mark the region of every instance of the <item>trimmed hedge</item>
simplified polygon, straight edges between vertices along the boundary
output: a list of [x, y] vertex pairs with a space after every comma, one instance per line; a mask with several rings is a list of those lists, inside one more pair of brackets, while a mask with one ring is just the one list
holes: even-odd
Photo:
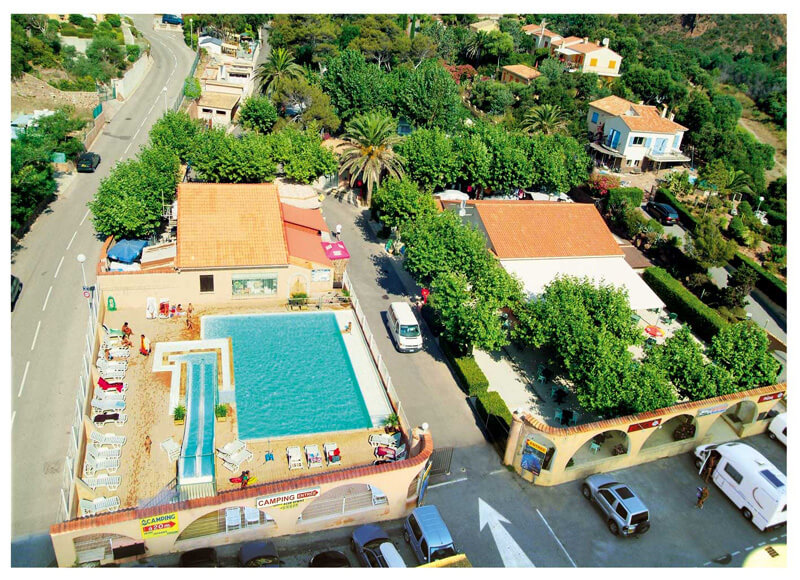
[[787, 306], [787, 287], [785, 283], [751, 259], [740, 252], [736, 252], [735, 256], [731, 261], [731, 265], [738, 268], [743, 263], [747, 264], [755, 270], [759, 276], [755, 286], [772, 300], [784, 308]]
[[658, 202], [670, 204], [675, 209], [679, 216], [682, 227], [683, 226], [688, 230], [692, 232], [696, 229], [699, 224], [699, 222], [667, 189], [659, 188], [656, 193], [655, 200]]
[[493, 415], [505, 421], [507, 427], [510, 427], [513, 421], [513, 417], [511, 412], [498, 392], [492, 391], [488, 391], [477, 395], [478, 401], [488, 415]]
[[640, 188], [632, 187], [621, 187], [617, 188], [613, 188], [608, 190], [607, 205], [617, 205], [624, 201], [628, 203], [628, 207], [635, 208], [641, 206], [642, 204], [644, 193]]
[[721, 330], [727, 325], [724, 319], [714, 310], [705, 304], [665, 270], [658, 267], [650, 267], [645, 270], [643, 276], [644, 280], [665, 303], [670, 310], [676, 313], [689, 324], [697, 335], [708, 342]]
[[766, 215], [768, 219], [769, 224], [773, 226], [778, 225], [782, 225], [785, 229], [787, 222], [787, 218], [786, 214], [780, 213], [776, 211], [772, 210], [766, 210]]

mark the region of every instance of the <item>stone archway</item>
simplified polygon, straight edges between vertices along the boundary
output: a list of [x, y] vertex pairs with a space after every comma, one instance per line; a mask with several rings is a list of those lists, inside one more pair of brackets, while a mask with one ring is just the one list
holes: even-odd
[[671, 418], [652, 431], [641, 447], [643, 451], [682, 440], [687, 440], [696, 437], [698, 432], [696, 419], [693, 415], [685, 414], [681, 414]]
[[628, 434], [618, 429], [611, 429], [594, 435], [586, 440], [574, 453], [567, 465], [567, 469], [577, 468], [588, 464], [618, 456], [626, 456], [630, 448], [630, 440]]
[[388, 509], [388, 500], [386, 494], [376, 487], [368, 484], [349, 484], [336, 487], [322, 494], [316, 498], [304, 509], [299, 518], [303, 523], [321, 519], [347, 517], [357, 512], [384, 511]]
[[174, 543], [220, 534], [228, 534], [250, 529], [267, 527], [272, 528], [278, 527], [275, 521], [267, 512], [250, 506], [231, 506], [211, 511], [199, 517], [183, 528]]

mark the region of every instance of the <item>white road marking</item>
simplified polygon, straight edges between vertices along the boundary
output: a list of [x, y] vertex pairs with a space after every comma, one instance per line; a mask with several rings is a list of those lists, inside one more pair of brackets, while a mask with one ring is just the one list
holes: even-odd
[[84, 222], [88, 216], [90, 212], [91, 211], [87, 209], [87, 210], [81, 221], [79, 225], [83, 225]]
[[15, 418], [16, 412], [17, 411], [13, 411], [11, 419], [11, 427], [13, 430], [13, 424]]
[[736, 551], [731, 553], [731, 556], [735, 556], [740, 554], [742, 552], [738, 551]]
[[31, 346], [30, 350], [33, 351], [35, 347], [41, 325], [41, 320], [39, 320], [37, 324], [36, 330], [35, 333]]
[[21, 397], [27, 376], [30, 364], [30, 361], [27, 361], [21, 382], [19, 391], [18, 392], [18, 397]]
[[745, 551], [749, 551], [753, 549], [753, 546], [749, 546], [745, 548]]
[[69, 250], [78, 232], [76, 230], [73, 235], [67, 247], [66, 246], [66, 250]]
[[126, 155], [128, 152], [132, 144], [132, 141], [126, 148], [123, 154], [124, 155]]
[[45, 311], [50, 296], [53, 288], [54, 287], [50, 286], [45, 300], [42, 309], [42, 311]]
[[505, 469], [499, 469], [489, 473], [489, 475], [493, 475], [502, 473], [506, 473], [508, 471]]
[[533, 563], [503, 525], [503, 523], [510, 524], [510, 521], [498, 512], [482, 499], [478, 497], [479, 505], [479, 531], [482, 531], [487, 524], [500, 554], [504, 567], [536, 567]]
[[766, 542], [765, 542], [759, 542], [759, 544], [757, 545], [762, 546], [766, 544]]
[[537, 512], [542, 520], [545, 524], [553, 537], [561, 548], [562, 550], [569, 560], [573, 567], [577, 567], [575, 563], [558, 538], [553, 531], [544, 517], [541, 513], [537, 507]]
[[59, 272], [64, 260], [64, 256], [62, 256], [56, 271], [54, 275], [54, 279], [58, 277]]
[[776, 537], [774, 537], [770, 539], [770, 543], [771, 542], [777, 541], [778, 538]]
[[461, 478], [436, 484], [427, 486], [429, 490], [434, 488], [452, 484], [464, 481], [465, 481], [469, 478], [464, 477], [466, 478]]

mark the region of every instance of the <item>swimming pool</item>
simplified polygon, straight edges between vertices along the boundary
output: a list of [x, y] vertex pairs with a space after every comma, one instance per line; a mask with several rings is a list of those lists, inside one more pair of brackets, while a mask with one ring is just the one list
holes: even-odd
[[184, 355], [181, 359], [187, 361], [187, 401], [185, 434], [178, 465], [179, 482], [183, 484], [211, 482], [214, 476], [214, 437], [215, 415], [214, 410], [217, 392], [217, 360], [215, 352]]
[[372, 427], [372, 423], [334, 314], [322, 313], [272, 314], [228, 316], [205, 316], [202, 320], [203, 339], [232, 337], [238, 436], [243, 440], [356, 429]]

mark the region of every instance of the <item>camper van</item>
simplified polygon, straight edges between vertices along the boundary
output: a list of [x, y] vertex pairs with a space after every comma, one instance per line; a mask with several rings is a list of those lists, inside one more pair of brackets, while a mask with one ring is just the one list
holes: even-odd
[[761, 531], [787, 523], [787, 488], [785, 475], [760, 453], [748, 445], [738, 442], [730, 442], [723, 444], [701, 445], [695, 449], [696, 465], [701, 475], [705, 475], [710, 467], [713, 481], [731, 500], [738, 507], [745, 518], [751, 521]]
[[768, 434], [771, 439], [780, 441], [784, 445], [786, 445], [787, 435], [787, 413], [782, 413], [775, 416], [771, 421], [768, 430]]
[[409, 304], [404, 302], [391, 302], [387, 315], [388, 324], [398, 350], [402, 352], [410, 352], [422, 350], [422, 339], [421, 330], [417, 320]]

